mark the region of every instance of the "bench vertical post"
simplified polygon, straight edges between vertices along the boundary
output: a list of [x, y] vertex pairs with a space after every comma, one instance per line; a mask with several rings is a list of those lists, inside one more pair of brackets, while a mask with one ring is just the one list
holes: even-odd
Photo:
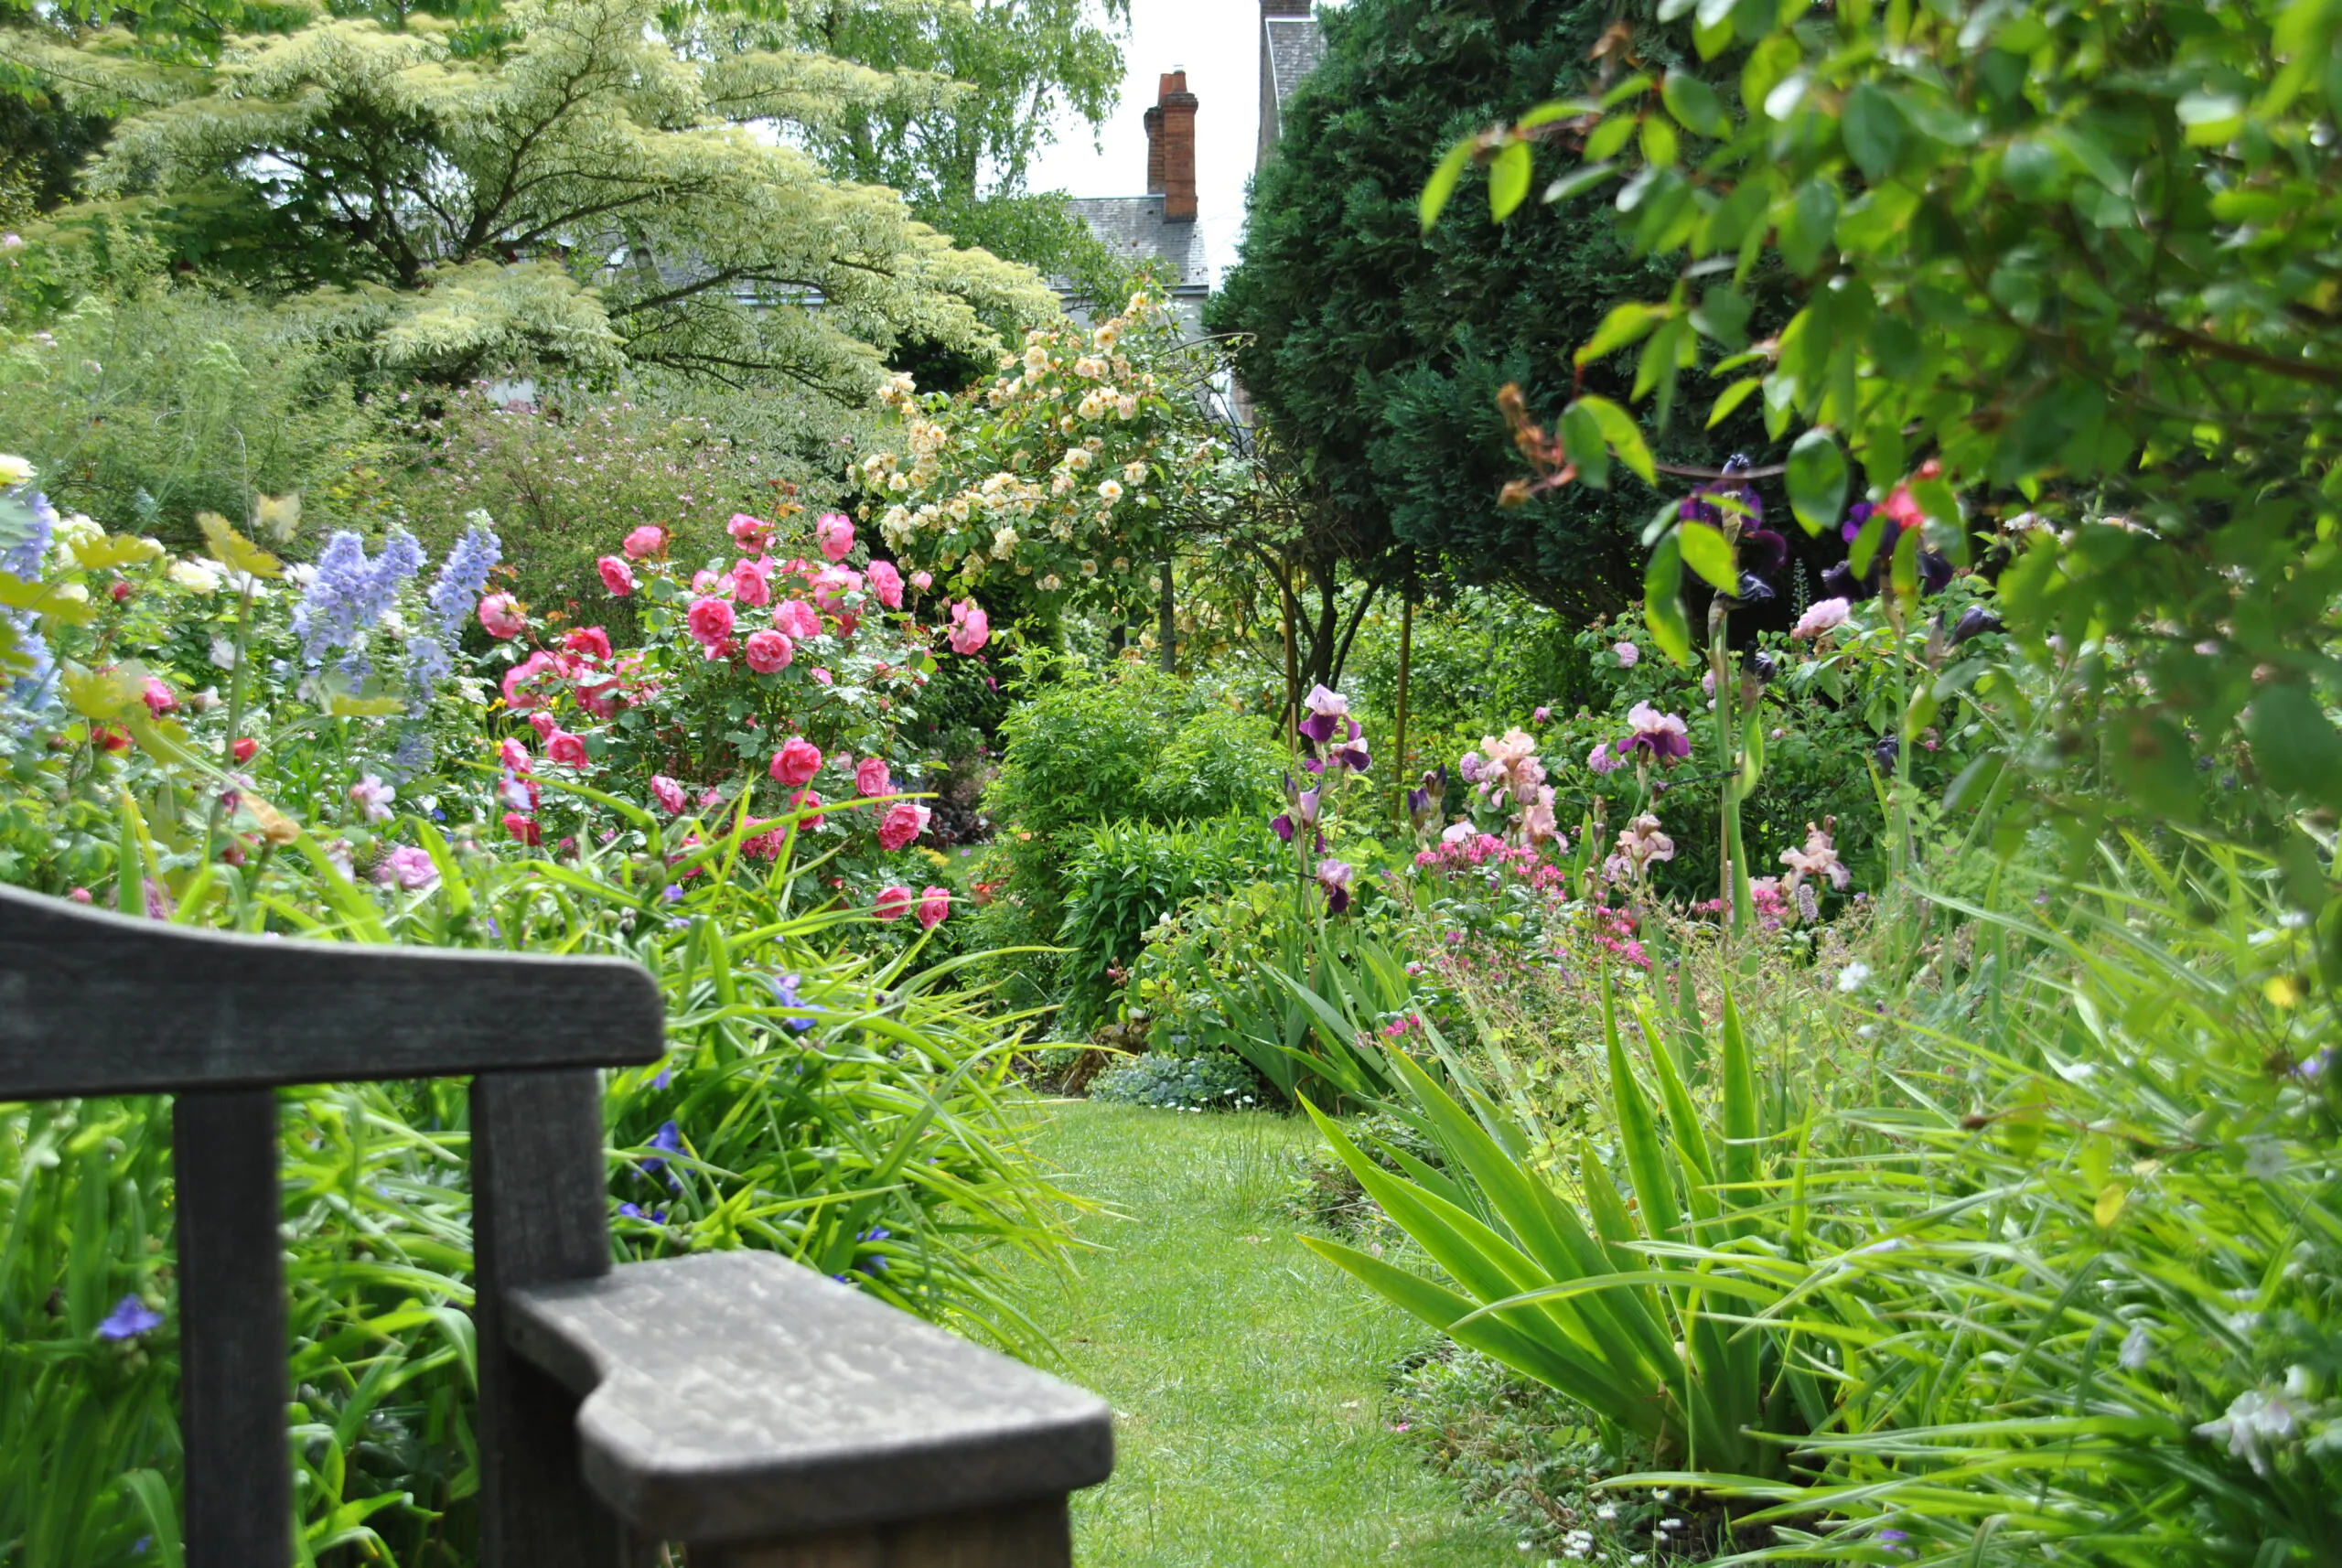
[[503, 1297], [513, 1288], [600, 1277], [611, 1268], [599, 1074], [592, 1068], [478, 1073], [470, 1091], [476, 1273], [475, 1323], [479, 1384], [478, 1438], [481, 1461], [481, 1568], [623, 1568], [629, 1559], [626, 1530], [585, 1484], [580, 1472], [574, 1395], [507, 1348]]
[[181, 1416], [185, 1470], [185, 1560], [189, 1568], [285, 1568], [292, 1561], [291, 1462], [285, 1430], [289, 1373], [279, 1184], [277, 1100], [273, 1089], [185, 1090], [174, 1101], [174, 1142], [181, 1355]]

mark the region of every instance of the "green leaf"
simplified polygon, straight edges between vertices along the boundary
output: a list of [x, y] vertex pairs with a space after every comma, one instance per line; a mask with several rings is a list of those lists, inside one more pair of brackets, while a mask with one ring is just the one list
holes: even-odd
[[1608, 487], [1609, 449], [1601, 427], [1592, 410], [1581, 401], [1566, 407], [1559, 424], [1566, 456], [1577, 468], [1581, 481], [1599, 490]]
[[1582, 367], [1618, 349], [1639, 340], [1668, 315], [1668, 307], [1630, 301], [1614, 306], [1606, 316], [1594, 335], [1574, 353], [1574, 363]]
[[2342, 800], [2342, 739], [2307, 684], [2288, 680], [2265, 687], [2254, 699], [2245, 717], [2245, 727], [2258, 770], [2265, 781], [2279, 791], [2331, 804]]
[[1906, 123], [1894, 97], [1871, 81], [1864, 80], [1847, 95], [1842, 113], [1841, 132], [1848, 155], [1867, 179], [1876, 182], [1891, 169], [1906, 136]]
[[220, 515], [209, 511], [198, 514], [197, 521], [214, 559], [231, 570], [256, 578], [274, 578], [282, 575], [282, 562], [244, 537]]
[[1425, 235], [1430, 232], [1452, 194], [1464, 169], [1470, 162], [1478, 145], [1477, 137], [1467, 137], [1449, 149], [1434, 170], [1423, 191], [1419, 205], [1421, 230]]
[[1692, 640], [1688, 620], [1681, 600], [1681, 549], [1675, 532], [1671, 532], [1660, 540], [1647, 565], [1645, 585], [1645, 619], [1656, 643], [1676, 665], [1684, 665], [1691, 660]]
[[2243, 129], [2246, 105], [2240, 98], [2222, 92], [2198, 91], [2181, 96], [2175, 110], [2188, 145], [2202, 146], [2225, 145]]
[[1589, 132], [1585, 144], [1584, 156], [1590, 161], [1609, 160], [1622, 150], [1638, 127], [1638, 117], [1631, 115], [1620, 115], [1603, 120]]
[[1818, 426], [1804, 433], [1793, 446], [1787, 465], [1787, 485], [1794, 515], [1810, 534], [1818, 536], [1823, 530], [1837, 523], [1843, 510], [1848, 478], [1848, 464], [1832, 434]]
[[1529, 145], [1525, 141], [1515, 140], [1508, 143], [1495, 159], [1489, 172], [1488, 191], [1492, 220], [1502, 222], [1526, 198], [1533, 172], [1533, 162]]
[[1857, 580], [1865, 578], [1870, 572], [1877, 551], [1882, 543], [1888, 519], [1883, 510], [1874, 510], [1863, 525], [1850, 549], [1848, 562], [1849, 569]]
[[1719, 529], [1703, 522], [1687, 520], [1678, 530], [1682, 561], [1720, 591], [1730, 595], [1737, 590], [1738, 578], [1733, 544]]
[[1729, 350], [1738, 350], [1746, 347], [1747, 340], [1746, 328], [1752, 307], [1750, 300], [1725, 284], [1709, 288], [1691, 317], [1694, 328]]
[[1542, 203], [1552, 204], [1565, 200], [1590, 188], [1615, 175], [1617, 167], [1614, 163], [1603, 162], [1585, 165], [1552, 181], [1546, 188], [1542, 197]]
[[1722, 139], [1729, 135], [1732, 124], [1719, 96], [1706, 81], [1683, 71], [1669, 71], [1661, 84], [1661, 99], [1669, 113], [1688, 131], [1713, 139]]
[[1622, 462], [1647, 485], [1656, 485], [1655, 462], [1639, 427], [1626, 409], [1607, 399], [1588, 394], [1574, 401], [1572, 408], [1584, 408], [1592, 413], [1607, 443]]
[[1734, 382], [1715, 401], [1706, 423], [1707, 427], [1712, 429], [1725, 419], [1744, 402], [1763, 384], [1764, 377], [1751, 376]]
[[1819, 265], [1832, 235], [1839, 207], [1836, 191], [1826, 179], [1817, 177], [1808, 180], [1799, 189], [1779, 226], [1778, 247], [1785, 263], [1799, 276], [1810, 276]]

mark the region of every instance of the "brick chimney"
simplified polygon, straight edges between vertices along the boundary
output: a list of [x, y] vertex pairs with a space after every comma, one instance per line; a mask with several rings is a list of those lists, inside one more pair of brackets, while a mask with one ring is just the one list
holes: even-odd
[[[1187, 90], [1186, 72], [1182, 70], [1161, 74], [1157, 104], [1147, 110], [1143, 119], [1148, 138], [1147, 192], [1165, 197], [1164, 215], [1167, 221], [1193, 221], [1198, 214], [1195, 154], [1195, 118], [1199, 100]], [[1267, 3], [1285, 3], [1289, 0], [1263, 0]]]

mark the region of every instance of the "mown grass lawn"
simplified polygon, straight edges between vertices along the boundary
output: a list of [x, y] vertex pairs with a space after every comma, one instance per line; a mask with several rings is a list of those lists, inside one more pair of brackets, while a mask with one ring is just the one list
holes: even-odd
[[1302, 1249], [1278, 1204], [1296, 1156], [1315, 1137], [1305, 1122], [1262, 1113], [1196, 1115], [1082, 1101], [1042, 1106], [1041, 1152], [1066, 1169], [1065, 1185], [1116, 1210], [1086, 1218], [1080, 1281], [1070, 1292], [1032, 1277], [1032, 1310], [1065, 1355], [1059, 1370], [1106, 1397], [1117, 1412], [1118, 1467], [1112, 1479], [1075, 1498], [1077, 1563], [1083, 1568], [1237, 1568], [1403, 1563], [1414, 1568], [1479, 1568], [1520, 1561], [1511, 1532], [1491, 1519], [1466, 1519], [1456, 1496], [1391, 1429], [1383, 1391], [1389, 1369], [1426, 1338], [1421, 1326], [1377, 1302]]

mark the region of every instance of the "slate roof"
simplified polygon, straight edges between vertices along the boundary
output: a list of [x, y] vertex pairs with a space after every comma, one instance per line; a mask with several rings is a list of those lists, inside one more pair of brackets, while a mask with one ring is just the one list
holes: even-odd
[[1262, 17], [1263, 100], [1262, 109], [1258, 162], [1263, 162], [1280, 134], [1283, 109], [1300, 82], [1322, 59], [1327, 47], [1324, 33], [1316, 16], [1271, 16]]
[[1127, 197], [1071, 199], [1067, 205], [1073, 214], [1084, 220], [1101, 241], [1121, 259], [1127, 261], [1155, 260], [1169, 263], [1163, 275], [1176, 294], [1209, 292], [1210, 276], [1208, 252], [1200, 224], [1193, 220], [1171, 221], [1164, 219], [1164, 195], [1151, 194]]

